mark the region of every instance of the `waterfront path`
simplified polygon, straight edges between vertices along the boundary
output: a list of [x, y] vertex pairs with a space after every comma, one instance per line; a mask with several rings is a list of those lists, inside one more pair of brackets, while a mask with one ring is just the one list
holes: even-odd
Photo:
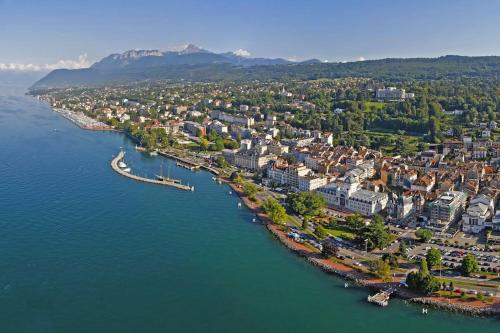
[[138, 181], [155, 184], [161, 185], [165, 185], [188, 191], [192, 191], [193, 189], [192, 187], [178, 183], [173, 181], [163, 180], [158, 180], [147, 178], [141, 177], [124, 171], [118, 166], [118, 162], [122, 160], [125, 154], [122, 150], [111, 162], [111, 167], [118, 173], [124, 176]]

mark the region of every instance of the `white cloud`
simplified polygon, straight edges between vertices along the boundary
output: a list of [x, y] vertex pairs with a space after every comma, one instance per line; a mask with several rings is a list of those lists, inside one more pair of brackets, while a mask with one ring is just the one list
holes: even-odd
[[235, 55], [243, 57], [248, 57], [252, 54], [248, 51], [243, 49], [238, 49], [232, 53], [236, 54]]
[[60, 60], [55, 63], [51, 64], [31, 64], [9, 63], [0, 63], [0, 71], [51, 71], [51, 70], [64, 68], [68, 69], [72, 69], [87, 68], [92, 64], [88, 58], [87, 54], [81, 54], [77, 60]]

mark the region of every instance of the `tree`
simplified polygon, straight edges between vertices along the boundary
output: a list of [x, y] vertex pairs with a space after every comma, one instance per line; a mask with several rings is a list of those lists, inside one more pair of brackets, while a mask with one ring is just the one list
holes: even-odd
[[243, 185], [243, 190], [246, 196], [247, 195], [251, 200], [255, 200], [256, 193], [257, 194], [260, 190], [260, 189], [256, 184], [249, 182], [245, 182]]
[[366, 226], [365, 225], [363, 217], [360, 214], [356, 213], [346, 217], [346, 219], [345, 219], [348, 226], [354, 230], [359, 230]]
[[203, 138], [201, 138], [200, 141], [200, 148], [203, 150], [207, 150], [209, 145], [209, 141], [207, 139]]
[[291, 209], [296, 213], [303, 217], [306, 221], [315, 216], [319, 214], [326, 205], [324, 198], [319, 194], [315, 192], [300, 192], [298, 193], [292, 193], [287, 196], [287, 201], [290, 205]]
[[364, 242], [367, 240], [367, 247], [370, 249], [378, 248], [382, 249], [389, 245], [391, 241], [391, 234], [389, 229], [384, 226], [383, 218], [379, 215], [375, 215], [372, 220], [369, 226], [365, 227], [357, 241]]
[[472, 273], [473, 272], [478, 271], [479, 268], [477, 258], [473, 255], [469, 253], [462, 259], [461, 266], [461, 270], [464, 274], [468, 275]]
[[406, 258], [408, 253], [408, 248], [406, 242], [403, 240], [401, 240], [399, 244], [398, 252], [397, 252], [402, 258]]
[[332, 242], [328, 240], [322, 243], [322, 255], [327, 258], [334, 256], [338, 253], [338, 247]]
[[428, 268], [426, 259], [424, 257], [420, 263], [420, 268], [418, 272], [410, 272], [407, 277], [406, 282], [409, 288], [415, 290], [428, 294], [440, 290], [440, 284], [438, 280], [431, 275]]
[[428, 263], [431, 267], [435, 267], [436, 266], [441, 265], [442, 261], [442, 256], [441, 251], [436, 248], [432, 248], [428, 250], [426, 255], [426, 259]]
[[277, 200], [273, 198], [268, 198], [270, 199], [265, 200], [263, 204], [263, 208], [268, 216], [271, 220], [272, 222], [276, 224], [280, 224], [286, 221], [288, 215], [287, 214], [285, 209]]
[[232, 173], [230, 179], [235, 183], [239, 185], [242, 185], [244, 181], [244, 180], [243, 176], [239, 173], [235, 171], [235, 172]]
[[227, 162], [224, 158], [223, 156], [218, 156], [216, 160], [217, 165], [219, 165], [219, 167], [224, 168], [228, 167], [228, 163]]
[[219, 138], [218, 137], [215, 141], [214, 149], [217, 151], [220, 151], [224, 149], [224, 144], [223, 139]]
[[431, 240], [433, 236], [433, 232], [430, 230], [421, 228], [415, 232], [415, 236], [422, 242], [427, 242]]
[[390, 263], [384, 260], [377, 260], [372, 263], [372, 269], [375, 274], [380, 278], [384, 280], [388, 280], [390, 276], [391, 270], [391, 268]]
[[398, 259], [396, 255], [391, 253], [386, 253], [382, 256], [382, 260], [386, 261], [390, 266], [392, 270], [399, 267]]

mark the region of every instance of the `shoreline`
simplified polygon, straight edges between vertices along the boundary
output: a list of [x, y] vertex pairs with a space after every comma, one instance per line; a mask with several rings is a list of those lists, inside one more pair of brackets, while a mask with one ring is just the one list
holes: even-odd
[[57, 113], [77, 126], [81, 129], [92, 131], [106, 131], [123, 132], [120, 130], [118, 130], [108, 125], [87, 116], [81, 112], [77, 112], [51, 107], [52, 110]]
[[311, 264], [326, 273], [331, 274], [350, 281], [356, 286], [379, 291], [391, 287], [396, 287], [393, 295], [398, 298], [409, 302], [452, 312], [476, 316], [500, 318], [500, 303], [497, 299], [493, 304], [485, 304], [478, 301], [467, 302], [467, 301], [457, 301], [442, 297], [426, 296], [420, 295], [409, 290], [397, 287], [399, 282], [384, 282], [373, 277], [367, 275], [341, 263], [336, 263], [323, 257], [309, 248], [288, 238], [278, 225], [272, 223], [262, 211], [259, 207], [245, 197], [241, 189], [231, 181], [224, 180], [238, 195], [238, 196], [248, 209], [252, 211], [281, 244], [300, 257], [306, 260]]
[[[332, 274], [350, 281], [355, 285], [361, 287], [375, 290], [379, 290], [400, 285], [396, 282], [384, 282], [373, 277], [369, 278], [361, 272], [341, 263], [336, 263], [321, 256], [304, 245], [296, 242], [288, 238], [284, 232], [280, 230], [278, 225], [273, 224], [267, 217], [260, 207], [248, 199], [243, 193], [239, 186], [228, 179], [220, 178], [225, 183], [227, 183], [249, 210], [251, 210], [280, 243], [297, 255], [328, 274]], [[474, 307], [464, 301], [457, 301], [442, 297], [424, 296], [416, 294], [409, 290], [400, 288], [397, 288], [393, 294], [398, 298], [412, 303], [430, 306], [436, 309], [476, 316], [485, 316], [496, 318], [500, 318], [500, 301], [496, 300], [492, 305], [485, 304], [478, 301], [468, 302], [474, 304]], [[123, 133], [123, 131], [109, 127], [105, 129], [89, 127], [83, 126], [60, 110], [53, 108], [52, 109], [82, 129], [97, 131], [113, 131]], [[162, 157], [176, 160], [183, 159], [170, 152], [167, 154], [160, 154]], [[219, 176], [212, 168], [203, 168], [209, 172]]]

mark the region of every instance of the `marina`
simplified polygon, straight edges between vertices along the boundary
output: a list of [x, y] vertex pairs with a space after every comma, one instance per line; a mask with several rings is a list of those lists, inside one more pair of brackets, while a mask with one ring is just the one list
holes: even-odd
[[75, 112], [67, 110], [55, 108], [53, 110], [83, 129], [94, 130], [109, 130], [113, 129], [106, 124], [102, 122], [96, 120], [87, 116], [81, 112]]
[[[180, 180], [173, 179], [166, 177], [161, 176], [157, 176], [157, 179], [152, 179], [138, 176], [130, 173], [130, 168], [126, 168], [126, 164], [122, 161], [125, 155], [125, 151], [121, 151], [111, 162], [111, 167], [118, 173], [126, 177], [139, 181], [147, 183], [162, 185], [170, 186], [179, 189], [187, 191], [194, 191], [194, 186], [183, 185]], [[126, 170], [124, 169], [128, 169], [128, 173]]]

